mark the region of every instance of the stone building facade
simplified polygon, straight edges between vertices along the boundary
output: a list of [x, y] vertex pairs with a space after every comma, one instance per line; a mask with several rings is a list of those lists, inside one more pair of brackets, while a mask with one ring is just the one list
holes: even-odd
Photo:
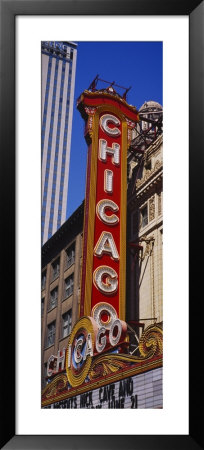
[[135, 163], [135, 158], [129, 158], [129, 175], [128, 198], [128, 219], [127, 286], [127, 321], [143, 322], [145, 326], [155, 323], [159, 323], [163, 321], [163, 287], [162, 272], [163, 260], [162, 253], [163, 231], [163, 213], [162, 215], [163, 193], [162, 183], [163, 177], [163, 139], [161, 134], [144, 152], [138, 159], [137, 163]]

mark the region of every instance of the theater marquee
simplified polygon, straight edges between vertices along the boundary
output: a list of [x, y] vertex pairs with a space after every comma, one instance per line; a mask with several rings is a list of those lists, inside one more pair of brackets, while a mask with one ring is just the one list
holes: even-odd
[[145, 373], [140, 374], [106, 385], [102, 385], [98, 388], [67, 397], [62, 398], [62, 393], [59, 393], [58, 400], [50, 404], [48, 401], [46, 408], [71, 409], [123, 409], [128, 408], [132, 409], [151, 408], [161, 408], [162, 404], [163, 391], [162, 386], [162, 367]]
[[[131, 142], [132, 130], [139, 118], [136, 108], [130, 105], [110, 87], [102, 91], [84, 91], [78, 101], [78, 108], [85, 121], [85, 137], [88, 148], [86, 190], [83, 241], [83, 254], [79, 319], [72, 330], [66, 351], [56, 357], [52, 355], [48, 368], [49, 382], [42, 394], [42, 406], [58, 408], [130, 408], [145, 407], [143, 399], [150, 396], [152, 400], [151, 407], [161, 407], [161, 400], [156, 404], [154, 387], [162, 383], [162, 329], [160, 325], [151, 325], [145, 329], [138, 344], [137, 356], [130, 353], [128, 327], [126, 321], [126, 243], [127, 151]], [[148, 380], [152, 383], [141, 391], [139, 379], [140, 373]], [[54, 360], [60, 369], [58, 373], [52, 370]], [[154, 386], [153, 379], [157, 381]]]

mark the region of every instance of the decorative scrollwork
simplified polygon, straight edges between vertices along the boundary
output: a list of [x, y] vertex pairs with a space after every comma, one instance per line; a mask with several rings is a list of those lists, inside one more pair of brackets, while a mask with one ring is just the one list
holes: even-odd
[[[141, 363], [148, 362], [153, 356], [162, 357], [163, 346], [162, 341], [163, 333], [161, 324], [155, 324], [147, 327], [144, 331], [139, 342], [139, 351], [140, 355], [120, 354], [111, 353], [107, 354], [102, 354], [94, 359], [87, 370], [87, 381], [102, 380], [102, 379], [121, 371], [125, 371], [134, 367], [141, 366]], [[42, 402], [51, 401], [52, 398], [57, 398], [68, 390], [68, 380], [66, 374], [60, 374], [55, 377], [51, 383], [46, 386], [42, 394]], [[75, 380], [74, 384], [78, 385]]]
[[109, 374], [117, 372], [117, 371], [126, 367], [126, 363], [125, 362], [120, 360], [121, 359], [114, 358], [114, 359], [110, 357], [109, 359], [105, 359], [101, 361], [97, 360], [93, 365], [89, 374], [90, 381], [91, 380], [103, 377]]
[[147, 327], [143, 333], [140, 339], [139, 344], [139, 348], [140, 356], [137, 356], [125, 354], [116, 354], [102, 355], [96, 358], [91, 367], [88, 375], [90, 380], [104, 377], [112, 373], [115, 373], [122, 369], [124, 370], [133, 365], [142, 363], [141, 361], [147, 360], [155, 356], [163, 355], [162, 354], [163, 347], [162, 342], [163, 333], [161, 324], [155, 324]]
[[163, 333], [162, 326], [159, 324], [155, 324], [147, 327], [143, 333], [140, 339], [139, 344], [139, 351], [140, 353], [143, 358], [148, 358], [162, 354], [163, 350]]
[[66, 389], [67, 385], [67, 377], [65, 374], [61, 374], [55, 377], [53, 381], [49, 384], [47, 385], [42, 394], [42, 400], [45, 400], [50, 398], [51, 397], [56, 396]]

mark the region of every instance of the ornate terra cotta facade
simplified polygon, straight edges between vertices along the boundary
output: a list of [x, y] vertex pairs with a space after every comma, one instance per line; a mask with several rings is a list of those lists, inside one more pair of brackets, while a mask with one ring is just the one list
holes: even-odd
[[[128, 190], [128, 232], [127, 283], [128, 287], [127, 298], [127, 320], [144, 322], [145, 326], [163, 321], [163, 276], [162, 272], [163, 260], [163, 213], [162, 209], [163, 199], [163, 138], [162, 133], [144, 152], [139, 158], [130, 175]], [[133, 164], [130, 154], [129, 156], [129, 165]]]

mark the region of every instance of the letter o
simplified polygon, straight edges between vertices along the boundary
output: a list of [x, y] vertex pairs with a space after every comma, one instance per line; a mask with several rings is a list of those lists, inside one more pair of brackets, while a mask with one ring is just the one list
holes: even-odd
[[[105, 332], [106, 334], [106, 329], [105, 327], [101, 327], [98, 331], [97, 335], [96, 336], [96, 344], [95, 342], [96, 348], [98, 352], [99, 353], [103, 351], [106, 345], [106, 339]], [[104, 335], [102, 338], [101, 335], [104, 334]], [[100, 336], [101, 338], [101, 343], [100, 340]]]
[[[94, 319], [96, 322], [99, 328], [104, 327], [105, 327], [106, 330], [110, 330], [113, 321], [118, 317], [115, 309], [111, 304], [104, 302], [98, 302], [93, 308], [91, 314]], [[106, 317], [104, 321], [103, 317], [104, 313]]]
[[[109, 336], [109, 340], [111, 345], [113, 346], [117, 345], [120, 340], [120, 339], [122, 332], [122, 324], [120, 320], [118, 319], [116, 319], [112, 324], [110, 329]], [[114, 336], [114, 330], [116, 326], [118, 329], [117, 334], [118, 335]]]

